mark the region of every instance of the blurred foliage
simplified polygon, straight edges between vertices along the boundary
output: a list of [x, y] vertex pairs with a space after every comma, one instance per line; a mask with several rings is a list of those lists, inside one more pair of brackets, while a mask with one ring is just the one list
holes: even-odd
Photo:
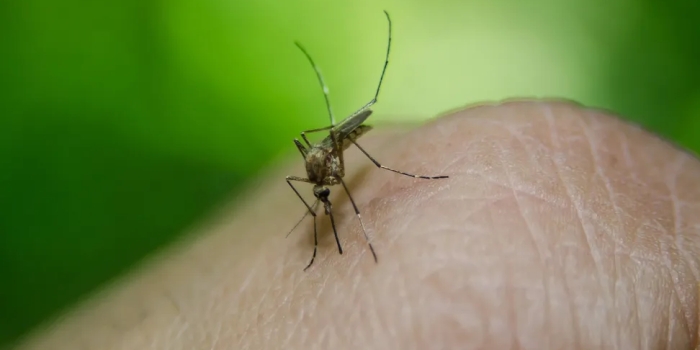
[[3, 108], [0, 130], [0, 343], [11, 341], [47, 317], [51, 317], [169, 241], [206, 214], [217, 203], [243, 188], [252, 175], [283, 154], [295, 151], [291, 140], [299, 131], [327, 124], [322, 95], [312, 69], [292, 43], [298, 39], [306, 46], [325, 73], [336, 115], [347, 114], [370, 98], [381, 68], [386, 38], [386, 23], [381, 10], [388, 9], [395, 24], [391, 61], [374, 120], [420, 120], [469, 103], [518, 96], [558, 96], [609, 109], [641, 123], [691, 149], [700, 150], [700, 2], [693, 0], [666, 2], [658, 0], [534, 0], [525, 2], [440, 0], [436, 1], [270, 1], [175, 0], [165, 1], [8, 0], [0, 3], [0, 101]]

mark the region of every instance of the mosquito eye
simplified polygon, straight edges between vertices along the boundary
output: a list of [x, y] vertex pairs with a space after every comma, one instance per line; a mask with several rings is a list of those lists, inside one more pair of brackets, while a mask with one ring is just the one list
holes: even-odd
[[328, 197], [330, 194], [330, 189], [326, 188], [324, 189], [320, 192], [320, 196], [324, 197]]

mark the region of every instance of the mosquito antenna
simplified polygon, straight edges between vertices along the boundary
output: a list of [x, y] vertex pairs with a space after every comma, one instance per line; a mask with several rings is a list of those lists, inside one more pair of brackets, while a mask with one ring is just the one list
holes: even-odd
[[373, 99], [366, 104], [351, 115], [354, 116], [369, 108], [371, 106], [377, 102], [378, 97], [383, 81], [387, 68], [389, 61], [389, 56], [391, 47], [392, 35], [392, 24], [388, 11], [384, 10], [388, 23], [388, 40], [385, 61], [376, 91]]
[[331, 126], [335, 126], [335, 119], [332, 110], [330, 102], [329, 94], [329, 90], [325, 82], [322, 74], [319, 68], [315, 63], [308, 52], [306, 50], [299, 42], [295, 41], [295, 45], [302, 51], [307, 58], [310, 63], [315, 71], [319, 82], [322, 88], [327, 108], [328, 113], [331, 121]]
[[[294, 225], [294, 226], [288, 233], [285, 237], [286, 239], [301, 223], [301, 222], [311, 213], [307, 210], [300, 220]], [[319, 200], [317, 199], [312, 206], [313, 213], [314, 212], [316, 212], [317, 206], [319, 202]]]

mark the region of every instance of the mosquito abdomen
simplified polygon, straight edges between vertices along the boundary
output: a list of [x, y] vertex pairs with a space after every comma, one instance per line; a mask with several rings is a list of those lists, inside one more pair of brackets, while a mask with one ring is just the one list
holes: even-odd
[[343, 145], [342, 146], [343, 150], [347, 149], [348, 148], [352, 145], [352, 141], [356, 140], [366, 133], [370, 131], [373, 127], [370, 125], [362, 124], [355, 129], [350, 133], [348, 135], [343, 141]]

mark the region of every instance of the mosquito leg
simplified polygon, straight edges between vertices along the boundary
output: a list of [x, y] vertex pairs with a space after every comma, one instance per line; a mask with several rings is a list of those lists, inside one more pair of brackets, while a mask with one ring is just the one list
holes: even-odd
[[330, 125], [325, 127], [308, 130], [302, 132], [302, 134], [306, 133], [310, 133], [323, 131], [328, 130], [334, 127], [334, 125]]
[[411, 177], [425, 179], [439, 179], [448, 178], [448, 176], [431, 176], [417, 175], [404, 172], [389, 168], [380, 164], [380, 163], [371, 156], [355, 141], [349, 138], [350, 142], [351, 142], [363, 153], [378, 167], [382, 169], [388, 170], [396, 173]]
[[[335, 131], [335, 129], [331, 129], [329, 133], [331, 138], [333, 142], [334, 153], [335, 153], [339, 160], [339, 164], [338, 165], [340, 169], [338, 170], [341, 171], [344, 175], [344, 153], [342, 148], [343, 140], [339, 140], [337, 135]], [[342, 177], [341, 175], [339, 178]]]
[[377, 102], [378, 97], [386, 71], [389, 61], [389, 57], [391, 45], [392, 37], [392, 23], [389, 15], [387, 11], [384, 11], [388, 22], [388, 41], [385, 59], [385, 61], [377, 88], [373, 99], [366, 104], [351, 115], [354, 116], [359, 114], [370, 107]]
[[340, 177], [340, 181], [346, 192], [350, 200], [358, 219], [360, 222], [363, 233], [367, 243], [368, 244], [372, 254], [375, 261], [376, 264], [377, 262], [377, 257], [374, 249], [372, 245], [369, 241], [369, 239], [363, 222], [361, 218], [361, 215], [357, 206], [349, 191], [349, 190], [344, 181]]
[[[313, 215], [314, 231], [314, 249], [311, 261], [309, 263], [304, 269], [305, 272], [313, 263], [317, 253], [318, 240], [317, 237], [317, 229], [316, 216], [315, 210], [319, 201], [317, 200], [314, 202], [313, 209], [311, 208], [292, 184], [290, 181], [310, 182], [308, 179], [300, 178], [293, 176], [287, 176], [286, 181], [305, 205], [307, 207], [308, 211], [302, 218], [287, 235], [288, 236], [299, 224], [309, 213]], [[334, 234], [335, 232], [335, 227], [333, 224]], [[333, 223], [333, 218], [331, 215], [331, 220]], [[336, 240], [338, 239], [336, 232]]]
[[[294, 226], [288, 233], [285, 237], [286, 238], [297, 228], [310, 213], [309, 211], [305, 211], [304, 215], [302, 217]], [[318, 199], [317, 199], [312, 206], [312, 210], [314, 213], [316, 212], [319, 201]]]
[[332, 204], [326, 199], [324, 202], [325, 207], [326, 211], [330, 217], [333, 230], [336, 242], [339, 250], [339, 254], [343, 254], [342, 248], [338, 237], [333, 215], [332, 210]]
[[315, 71], [319, 82], [322, 88], [328, 112], [332, 126], [335, 125], [335, 119], [332, 110], [330, 102], [329, 94], [329, 90], [325, 82], [322, 74], [319, 68], [315, 63], [308, 52], [305, 49], [299, 42], [295, 42], [295, 44], [303, 53], [305, 55]]
[[317, 252], [318, 241], [317, 236], [317, 232], [316, 217], [315, 215], [313, 219], [314, 225], [314, 248], [312, 257], [310, 261], [307, 266], [302, 271], [306, 271], [313, 263], [315, 259]]
[[309, 147], [312, 147], [311, 143], [309, 141], [306, 136], [307, 133], [311, 133], [323, 131], [330, 130], [335, 126], [333, 125], [325, 127], [303, 131], [302, 130], [301, 135], [302, 139], [306, 142]]
[[307, 152], [308, 151], [304, 145], [297, 139], [295, 139], [293, 140], [297, 148], [305, 160]]
[[311, 181], [307, 179], [294, 176], [286, 176], [286, 181], [296, 194], [299, 198], [304, 204], [307, 208], [310, 213], [311, 213], [315, 218], [316, 214], [309, 205], [303, 198], [298, 191], [292, 184], [291, 181], [296, 181], [301, 182], [312, 183]]

